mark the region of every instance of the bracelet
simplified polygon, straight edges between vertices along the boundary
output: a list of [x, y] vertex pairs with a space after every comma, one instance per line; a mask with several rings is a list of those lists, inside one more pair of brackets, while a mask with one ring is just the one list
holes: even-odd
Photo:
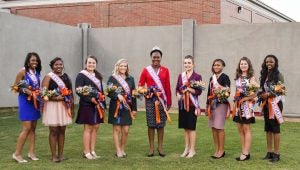
[[25, 88], [22, 88], [22, 91], [25, 95], [26, 93]]

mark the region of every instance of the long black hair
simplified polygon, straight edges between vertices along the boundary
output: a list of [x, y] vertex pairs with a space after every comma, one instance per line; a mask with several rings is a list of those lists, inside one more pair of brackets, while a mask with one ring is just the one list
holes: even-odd
[[35, 56], [37, 59], [37, 63], [38, 61], [37, 67], [35, 69], [38, 74], [40, 74], [40, 73], [42, 69], [41, 60], [39, 56], [36, 52], [29, 52], [26, 57], [25, 60], [24, 65], [26, 72], [29, 71], [29, 64], [31, 57]]
[[[264, 62], [262, 64], [260, 74], [261, 74], [260, 81], [260, 86], [263, 87], [266, 80], [268, 77], [267, 83], [272, 82], [277, 83], [279, 80], [279, 73], [280, 73], [278, 69], [278, 58], [274, 55], [270, 54], [268, 55], [264, 58]], [[272, 70], [268, 71], [268, 69], [266, 65], [266, 61], [269, 57], [274, 59], [275, 63], [274, 69], [273, 67]]]

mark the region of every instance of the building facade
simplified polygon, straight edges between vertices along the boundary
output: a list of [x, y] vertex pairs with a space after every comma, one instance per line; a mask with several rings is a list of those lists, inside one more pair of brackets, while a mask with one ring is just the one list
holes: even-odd
[[15, 1], [11, 0], [7, 1], [0, 0], [0, 7], [2, 11], [8, 12], [14, 14], [63, 24], [75, 26], [81, 23], [90, 23], [94, 28], [105, 27], [147, 26], [180, 25], [183, 19], [194, 19], [197, 24], [244, 24], [261, 23], [284, 22], [294, 22], [294, 20], [275, 10], [258, 0], [50, 0]]

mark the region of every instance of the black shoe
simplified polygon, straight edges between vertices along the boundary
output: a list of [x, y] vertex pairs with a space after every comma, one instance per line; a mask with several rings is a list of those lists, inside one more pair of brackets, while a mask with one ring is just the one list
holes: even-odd
[[224, 157], [225, 155], [225, 150], [222, 155], [220, 157], [212, 156], [210, 156], [214, 159], [219, 159]]
[[159, 154], [159, 156], [163, 157], [167, 156], [165, 154], [160, 152], [158, 148], [157, 150]]
[[149, 154], [148, 152], [147, 157], [153, 157], [154, 156], [154, 152], [150, 153]]
[[217, 157], [213, 155], [214, 156], [210, 156], [212, 157], [210, 158], [217, 159]]
[[250, 158], [250, 152], [249, 154], [245, 155], [247, 154], [241, 154], [245, 156], [245, 157], [246, 158], [242, 159], [239, 157], [236, 158], [237, 161], [243, 161], [251, 159]]
[[273, 153], [273, 157], [270, 161], [270, 162], [275, 163], [279, 161], [280, 159], [280, 155], [278, 154]]
[[273, 152], [267, 152], [266, 156], [263, 158], [263, 160], [272, 159], [274, 154]]

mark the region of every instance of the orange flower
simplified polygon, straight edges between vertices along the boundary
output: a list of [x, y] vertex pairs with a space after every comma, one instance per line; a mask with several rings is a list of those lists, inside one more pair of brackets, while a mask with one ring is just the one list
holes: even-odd
[[60, 89], [62, 96], [66, 96], [70, 94], [70, 90], [66, 89], [68, 88], [62, 88], [64, 89]]

